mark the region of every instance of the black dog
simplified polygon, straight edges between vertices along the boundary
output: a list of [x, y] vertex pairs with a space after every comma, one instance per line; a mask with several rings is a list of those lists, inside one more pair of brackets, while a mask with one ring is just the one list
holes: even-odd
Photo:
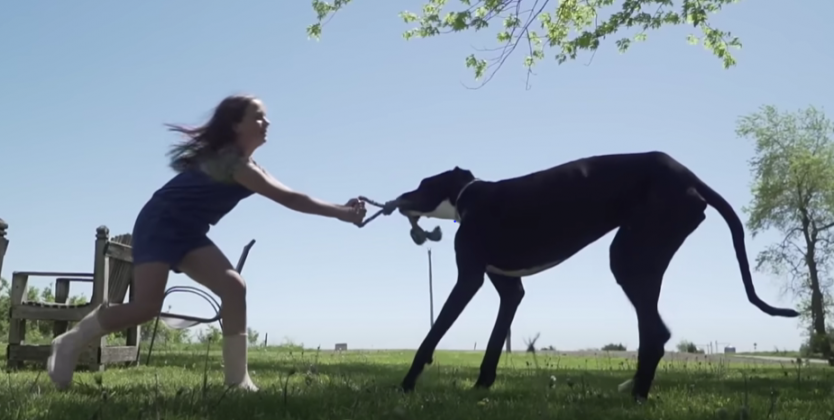
[[734, 210], [722, 197], [676, 160], [662, 152], [596, 156], [577, 160], [521, 177], [492, 182], [477, 180], [470, 171], [457, 168], [422, 180], [416, 190], [403, 194], [394, 201], [400, 212], [408, 217], [415, 229], [420, 216], [458, 220], [459, 226], [454, 240], [458, 278], [434, 325], [420, 346], [402, 385], [403, 390], [412, 391], [426, 363], [430, 365], [435, 347], [482, 285], [485, 272], [500, 296], [500, 306], [475, 386], [487, 388], [494, 383], [502, 346], [524, 293], [521, 278], [552, 268], [614, 229], [620, 228], [610, 246], [610, 270], [635, 308], [639, 332], [638, 366], [634, 378], [621, 385], [621, 389], [629, 387], [635, 399], [643, 400], [647, 398], [667, 341], [672, 337], [657, 309], [663, 276], [674, 255], [685, 240], [704, 220], [707, 205], [714, 206], [729, 226], [743, 282], [749, 302], [772, 316], [795, 317], [799, 314], [791, 309], [774, 308], [761, 300], [754, 289], [745, 248], [743, 226]]

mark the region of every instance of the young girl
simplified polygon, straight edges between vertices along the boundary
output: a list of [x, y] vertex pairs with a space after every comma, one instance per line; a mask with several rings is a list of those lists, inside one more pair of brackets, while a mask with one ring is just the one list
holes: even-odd
[[122, 330], [153, 319], [161, 309], [169, 271], [182, 272], [209, 289], [222, 299], [223, 355], [226, 384], [248, 390], [258, 390], [249, 377], [247, 363], [246, 284], [229, 261], [206, 235], [210, 225], [214, 225], [243, 199], [256, 192], [292, 210], [329, 217], [356, 224], [363, 220], [366, 210], [360, 200], [352, 199], [345, 205], [327, 203], [289, 189], [271, 176], [251, 159], [253, 152], [265, 142], [269, 124], [263, 104], [255, 97], [235, 95], [225, 98], [216, 108], [212, 117], [205, 125], [191, 129], [169, 124], [169, 129], [186, 135], [188, 140], [171, 148], [171, 166], [178, 174], [155, 193], [139, 213], [134, 226], [132, 248], [134, 264], [134, 300], [125, 304], [96, 308], [69, 331], [54, 339], [47, 365], [48, 374], [58, 388], [63, 389], [70, 385], [80, 352], [86, 345], [110, 332]]

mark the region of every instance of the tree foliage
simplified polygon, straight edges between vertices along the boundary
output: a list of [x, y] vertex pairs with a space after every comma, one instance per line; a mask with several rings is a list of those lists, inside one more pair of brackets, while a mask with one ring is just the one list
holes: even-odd
[[222, 333], [220, 329], [213, 325], [207, 325], [204, 330], [199, 330], [197, 334], [197, 338], [198, 342], [205, 344], [210, 343], [217, 343], [222, 342]]
[[250, 345], [257, 345], [259, 340], [260, 334], [259, 332], [255, 330], [248, 326], [247, 331], [247, 340]]
[[698, 348], [697, 345], [687, 340], [681, 340], [676, 346], [677, 351], [681, 353], [685, 353], [698, 354], [704, 353], [704, 351]]
[[[474, 71], [476, 80], [481, 80], [486, 74], [486, 84], [520, 44], [527, 52], [523, 60], [529, 76], [535, 64], [546, 57], [546, 48], [555, 49], [554, 58], [559, 64], [575, 59], [581, 51], [595, 52], [605, 38], [617, 36], [622, 29], [639, 29], [638, 33], [632, 37], [620, 35], [615, 42], [620, 52], [625, 52], [634, 41], [646, 41], [648, 32], [666, 26], [689, 25], [701, 31], [700, 37], [692, 33], [686, 37], [690, 44], [703, 43], [704, 47], [721, 60], [725, 69], [734, 66], [736, 62], [730, 51], [730, 47], [741, 48], [741, 41], [729, 32], [714, 27], [710, 24], [709, 15], [738, 0], [481, 0], [459, 0], [452, 11], [448, 0], [426, 0], [420, 12], [403, 11], [399, 15], [405, 23], [414, 26], [402, 33], [405, 39], [434, 37], [438, 35], [469, 30], [480, 31], [499, 21], [496, 37], [498, 47], [490, 50], [495, 56], [484, 58], [471, 53], [465, 60], [466, 66]], [[317, 39], [321, 36], [323, 24], [337, 12], [349, 4], [352, 0], [334, 0], [330, 3], [322, 0], [311, 0], [317, 21], [306, 29], [309, 37]], [[610, 8], [611, 13], [604, 13], [606, 8]]]
[[600, 349], [603, 351], [627, 351], [627, 348], [621, 343], [610, 343], [608, 344], [607, 344]]
[[[739, 119], [736, 131], [740, 137], [752, 139], [756, 155], [748, 162], [755, 180], [752, 186], [752, 202], [744, 211], [750, 215], [746, 225], [753, 235], [772, 230], [779, 233], [781, 240], [771, 245], [757, 255], [756, 269], [776, 275], [785, 280], [785, 289], [800, 300], [802, 313], [813, 333], [823, 338], [827, 337], [825, 320], [831, 309], [830, 289], [834, 248], [834, 158], [834, 145], [830, 138], [834, 125], [822, 112], [812, 107], [793, 113], [782, 113], [772, 106], [765, 106], [758, 111]], [[829, 352], [827, 344], [820, 351]]]
[[[188, 329], [175, 329], [168, 327], [162, 320], [156, 325], [156, 317], [140, 326], [140, 342], [149, 342], [154, 338], [154, 347], [159, 344], [168, 345], [178, 345], [192, 342], [191, 331]], [[112, 335], [114, 339], [122, 340], [126, 338], [125, 332], [118, 332]], [[172, 312], [172, 308], [169, 304], [167, 312]], [[154, 327], [156, 326], [155, 339], [154, 336]]]

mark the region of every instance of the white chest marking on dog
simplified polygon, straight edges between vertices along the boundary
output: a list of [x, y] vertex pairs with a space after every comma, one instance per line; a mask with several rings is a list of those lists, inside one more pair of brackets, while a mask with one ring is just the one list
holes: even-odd
[[417, 216], [449, 220], [455, 220], [456, 212], [456, 208], [451, 204], [449, 200], [444, 200], [433, 210], [431, 212], [425, 213], [410, 211], [407, 212], [409, 216]]
[[511, 270], [503, 270], [499, 268], [489, 265], [486, 267], [486, 271], [489, 273], [507, 276], [512, 277], [525, 277], [533, 275], [539, 273], [556, 266], [564, 261], [557, 261], [538, 266], [532, 267], [527, 269]]

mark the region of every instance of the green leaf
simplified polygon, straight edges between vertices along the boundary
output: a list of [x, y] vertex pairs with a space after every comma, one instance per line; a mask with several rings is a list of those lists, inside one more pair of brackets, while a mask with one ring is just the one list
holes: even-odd
[[476, 81], [482, 77], [487, 66], [487, 61], [482, 59], [478, 59], [472, 54], [466, 58], [466, 66], [475, 70], [475, 75]]
[[[687, 36], [687, 42], [694, 45], [700, 43], [720, 61], [725, 69], [737, 64], [729, 49], [742, 47], [739, 38], [713, 26], [709, 18], [737, 0], [564, 0], [558, 2], [542, 3], [531, 0], [482, 0], [474, 4], [469, 0], [424, 0], [420, 13], [403, 11], [399, 16], [410, 27], [403, 32], [403, 39], [426, 38], [455, 32], [487, 30], [494, 19], [501, 19], [502, 27], [494, 32], [496, 41], [504, 48], [498, 48], [498, 57], [489, 57], [491, 62], [503, 62], [506, 54], [511, 54], [517, 49], [527, 49], [522, 61], [527, 69], [546, 56], [547, 48], [559, 64], [576, 59], [582, 52], [595, 52], [603, 42], [612, 37], [619, 52], [624, 54], [631, 45], [632, 39], [617, 34], [624, 30], [634, 29], [638, 33], [632, 37], [634, 42], [645, 42], [649, 31], [684, 24], [699, 28], [703, 35], [700, 39], [694, 35]], [[306, 28], [308, 36], [313, 39], [320, 39], [324, 22], [348, 4], [351, 0], [334, 0], [330, 3], [320, 0], [311, 0], [317, 21]], [[487, 68], [487, 59], [470, 55], [465, 61], [467, 67], [472, 69], [477, 80], [482, 78]], [[498, 71], [500, 65], [491, 71]]]
[[410, 12], [406, 11], [402, 11], [399, 15], [405, 23], [411, 23], [417, 21], [419, 18], [417, 14]]

